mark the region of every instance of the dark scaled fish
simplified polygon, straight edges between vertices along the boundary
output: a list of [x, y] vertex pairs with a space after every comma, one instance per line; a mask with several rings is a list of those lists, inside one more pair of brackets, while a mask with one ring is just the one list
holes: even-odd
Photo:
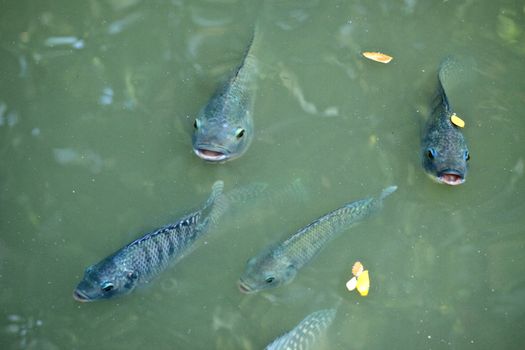
[[252, 53], [252, 49], [255, 38], [255, 30], [241, 63], [229, 78], [219, 87], [203, 109], [199, 113], [194, 122], [194, 131], [192, 137], [193, 150], [195, 154], [206, 161], [215, 162], [222, 162], [240, 157], [248, 148], [253, 138], [254, 131], [252, 114], [256, 87], [255, 78], [257, 67], [256, 57]]
[[83, 302], [94, 301], [129, 294], [139, 285], [149, 283], [151, 279], [190, 252], [195, 243], [218, 219], [223, 213], [227, 205], [222, 194], [223, 182], [218, 180], [213, 186], [211, 195], [201, 209], [183, 217], [175, 223], [164, 226], [130, 243], [98, 263], [87, 268], [83, 278], [74, 291], [73, 295], [76, 300]]
[[438, 94], [434, 108], [425, 130], [422, 140], [422, 158], [423, 168], [431, 178], [439, 183], [450, 185], [459, 185], [465, 182], [468, 168], [467, 163], [471, 157], [464, 137], [459, 127], [452, 123], [451, 118], [454, 113], [445, 90], [449, 81], [454, 79], [458, 72], [461, 68], [455, 60], [451, 58], [447, 58], [440, 64], [438, 75]]
[[276, 339], [264, 349], [268, 350], [303, 350], [314, 349], [314, 346], [317, 344], [320, 337], [332, 323], [336, 314], [336, 309], [324, 309], [312, 313], [302, 320], [298, 325], [288, 332]]
[[282, 285], [291, 282], [301, 268], [305, 265], [324, 247], [326, 243], [342, 231], [365, 219], [379, 210], [382, 206], [383, 199], [395, 191], [398, 187], [390, 186], [382, 191], [378, 198], [371, 197], [348, 203], [343, 206], [328, 213], [301, 229], [281, 243], [268, 247], [256, 256], [248, 260], [245, 270], [239, 281], [239, 289], [246, 293], [252, 293]]

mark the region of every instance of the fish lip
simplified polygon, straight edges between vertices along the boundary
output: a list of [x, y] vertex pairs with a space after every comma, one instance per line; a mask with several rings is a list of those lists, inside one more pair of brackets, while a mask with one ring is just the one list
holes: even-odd
[[91, 300], [89, 297], [77, 289], [76, 288], [73, 292], [73, 298], [77, 301], [85, 303], [86, 302], [90, 302]]
[[218, 162], [223, 161], [229, 158], [226, 151], [224, 150], [219, 149], [216, 147], [205, 145], [198, 145], [200, 146], [194, 148], [194, 152], [198, 157], [207, 161], [214, 162]]
[[453, 186], [459, 185], [464, 183], [465, 182], [465, 178], [463, 173], [457, 170], [453, 169], [446, 169], [441, 171], [440, 171], [437, 177], [438, 181], [441, 183]]
[[241, 279], [238, 283], [238, 287], [241, 292], [245, 294], [250, 294], [254, 293], [254, 291], [250, 289], [250, 287], [245, 284]]

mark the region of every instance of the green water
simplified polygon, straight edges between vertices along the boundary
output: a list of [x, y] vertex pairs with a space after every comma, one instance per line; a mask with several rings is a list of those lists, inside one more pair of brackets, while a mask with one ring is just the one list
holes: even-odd
[[[522, 349], [525, 343], [524, 203], [525, 9], [522, 1], [298, 1], [183, 1], [95, 0], [83, 1], [0, 1], [0, 349], [260, 349], [315, 310], [337, 306], [338, 314], [323, 343], [324, 349]], [[290, 192], [257, 200], [230, 213], [191, 255], [146, 287], [127, 297], [84, 305], [73, 300], [72, 292], [87, 267], [149, 230], [174, 220], [204, 201], [216, 179], [223, 179], [227, 190], [260, 181], [277, 190], [297, 181], [304, 185], [306, 201]], [[399, 186], [378, 216], [349, 230], [331, 244], [287, 286], [251, 296], [239, 293], [236, 284], [246, 260], [266, 245], [278, 240], [347, 201], [375, 194], [392, 183]], [[224, 76], [239, 63], [255, 20], [259, 21], [261, 40], [253, 52], [261, 61], [254, 115], [256, 137], [244, 157], [225, 164], [206, 164], [191, 151], [192, 120]], [[422, 171], [419, 159], [419, 123], [429, 114], [440, 59], [453, 53], [473, 63], [450, 99], [467, 124], [464, 133], [471, 149], [470, 171], [465, 184], [454, 188], [433, 183]], [[352, 263], [360, 259], [370, 271], [371, 289], [366, 299], [345, 289]], [[366, 61], [359, 52], [380, 50], [395, 57], [389, 65]]]

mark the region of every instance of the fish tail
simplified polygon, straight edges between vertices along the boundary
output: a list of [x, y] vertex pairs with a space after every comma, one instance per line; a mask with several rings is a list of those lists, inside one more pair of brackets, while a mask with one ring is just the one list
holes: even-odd
[[452, 89], [459, 85], [464, 79], [464, 75], [466, 72], [466, 68], [464, 63], [471, 65], [475, 64], [469, 60], [462, 59], [461, 62], [456, 56], [449, 55], [444, 58], [441, 62], [438, 69], [438, 78], [443, 88], [447, 90]]
[[213, 204], [213, 205], [208, 216], [208, 220], [213, 224], [216, 224], [223, 215], [226, 212], [230, 205], [230, 203], [227, 198], [224, 194], [221, 194], [217, 196], [217, 197]]
[[224, 188], [224, 182], [220, 180], [217, 180], [212, 186], [212, 188], [211, 193], [204, 206], [203, 210], [204, 210], [213, 204], [216, 200], [222, 193]]
[[201, 210], [205, 218], [204, 223], [206, 224], [209, 222], [216, 223], [222, 214], [226, 211], [227, 207], [227, 203], [222, 199], [225, 196], [223, 195], [224, 181], [218, 180], [213, 184], [211, 193], [209, 197]]
[[383, 190], [380, 195], [379, 198], [380, 201], [382, 201], [382, 200], [396, 191], [398, 187], [395, 184], [384, 189]]
[[245, 203], [262, 194], [268, 189], [268, 184], [256, 182], [251, 184], [236, 188], [224, 194], [225, 200], [231, 203]]
[[307, 202], [309, 198], [307, 189], [303, 183], [301, 178], [298, 178], [292, 182], [289, 186], [288, 191], [293, 198], [305, 203]]
[[244, 67], [248, 68], [252, 72], [256, 71], [257, 67], [256, 63], [256, 59], [252, 53], [256, 45], [256, 41], [260, 41], [259, 29], [258, 30], [259, 25], [257, 21], [257, 24], [253, 27], [249, 41], [246, 47], [242, 58], [241, 63], [237, 68], [234, 75], [235, 77], [239, 77]]
[[307, 203], [309, 199], [309, 194], [307, 189], [304, 184], [300, 178], [292, 181], [292, 182], [275, 189], [270, 190], [264, 197], [265, 200], [272, 204], [288, 204], [290, 199], [301, 202]]
[[448, 55], [441, 62], [438, 69], [438, 79], [439, 83], [438, 90], [439, 96], [441, 100], [441, 104], [446, 108], [447, 112], [451, 112], [451, 105], [449, 97], [450, 95], [455, 96], [457, 92], [460, 92], [465, 81], [469, 81], [473, 78], [472, 74], [476, 69], [476, 63], [473, 57], [466, 56]]
[[451, 109], [448, 97], [447, 96], [444, 85], [446, 82], [447, 75], [448, 75], [451, 68], [452, 62], [452, 58], [448, 57], [441, 62], [439, 67], [438, 74], [438, 94], [437, 98], [436, 107], [443, 106], [448, 113]]

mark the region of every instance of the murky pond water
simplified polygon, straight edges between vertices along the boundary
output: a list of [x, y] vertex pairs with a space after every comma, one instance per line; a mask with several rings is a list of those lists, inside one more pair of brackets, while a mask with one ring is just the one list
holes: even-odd
[[[337, 314], [318, 347], [326, 349], [521, 349], [525, 343], [524, 203], [525, 5], [514, 1], [265, 1], [187, 1], [92, 0], [81, 2], [59, 1], [3, 1], [0, 7], [0, 338], [1, 349], [132, 349], [144, 347], [163, 349], [261, 349], [315, 310], [337, 307]], [[194, 252], [149, 285], [124, 298], [80, 304], [71, 295], [86, 268], [146, 232], [181, 217], [204, 201], [213, 182], [220, 178], [228, 191], [252, 183], [266, 183], [272, 195], [249, 200], [225, 215], [224, 220], [201, 241]], [[236, 284], [248, 258], [343, 203], [375, 194], [392, 183], [399, 187], [379, 215], [348, 230], [331, 243], [289, 285], [252, 295], [241, 294]], [[190, 147], [194, 118], [223, 79], [238, 65], [257, 20], [260, 38], [253, 52], [259, 62], [254, 110], [255, 137], [248, 151], [240, 158], [224, 164], [209, 164], [196, 157]], [[472, 63], [451, 98], [456, 111], [467, 122], [464, 131], [472, 156], [467, 182], [455, 188], [434, 183], [422, 172], [419, 151], [421, 124], [430, 112], [439, 62], [451, 53]], [[344, 288], [355, 260], [363, 261], [371, 276], [371, 290], [366, 298]], [[363, 59], [361, 51], [382, 51], [395, 57], [386, 65]]]

